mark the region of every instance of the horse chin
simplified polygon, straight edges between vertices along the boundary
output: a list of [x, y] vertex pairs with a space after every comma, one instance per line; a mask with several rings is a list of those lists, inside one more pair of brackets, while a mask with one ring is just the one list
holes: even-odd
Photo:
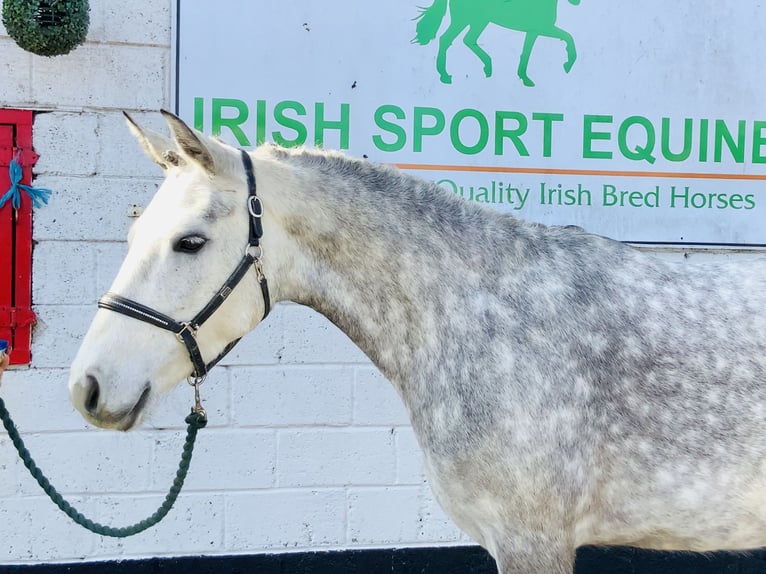
[[127, 431], [130, 430], [138, 425], [145, 414], [147, 405], [148, 404], [151, 392], [151, 386], [147, 384], [138, 401], [124, 418], [124, 425], [119, 428], [119, 430]]

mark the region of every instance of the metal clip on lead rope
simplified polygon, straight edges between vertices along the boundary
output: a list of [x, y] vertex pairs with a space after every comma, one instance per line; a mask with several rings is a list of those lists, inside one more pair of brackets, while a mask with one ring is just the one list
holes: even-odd
[[187, 378], [187, 383], [194, 388], [194, 407], [192, 407], [192, 414], [196, 414], [200, 416], [202, 420], [207, 421], [207, 414], [201, 402], [200, 387], [204, 382], [207, 376], [195, 377], [197, 376], [191, 376]]

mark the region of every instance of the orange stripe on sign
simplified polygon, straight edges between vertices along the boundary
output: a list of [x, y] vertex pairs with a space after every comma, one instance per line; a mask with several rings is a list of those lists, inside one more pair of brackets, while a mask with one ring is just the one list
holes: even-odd
[[587, 176], [593, 176], [659, 178], [700, 179], [725, 180], [735, 180], [766, 181], [766, 174], [732, 174], [710, 173], [626, 171], [546, 168], [504, 167], [457, 165], [417, 164], [399, 163], [393, 165], [399, 169], [410, 170], [467, 172], [498, 173], [541, 174]]

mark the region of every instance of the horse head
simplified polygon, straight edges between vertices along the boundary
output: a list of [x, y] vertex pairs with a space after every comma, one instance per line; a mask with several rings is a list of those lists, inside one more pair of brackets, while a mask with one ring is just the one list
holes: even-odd
[[[194, 131], [172, 114], [163, 112], [173, 139], [141, 128], [126, 114], [129, 127], [146, 152], [165, 171], [165, 178], [151, 202], [129, 232], [127, 255], [110, 289], [120, 301], [139, 302], [138, 317], [113, 312], [108, 307], [99, 309], [71, 366], [69, 388], [72, 402], [88, 421], [99, 426], [127, 430], [136, 425], [160, 396], [191, 374], [198, 374], [185, 344], [179, 344], [180, 336], [139, 319], [144, 306], [160, 315], [183, 322], [193, 317], [210, 302], [249, 249], [248, 182], [241, 151]], [[242, 278], [243, 287], [233, 290], [204, 324], [189, 329], [203, 361], [208, 362], [256, 325], [264, 314], [265, 301], [251, 294], [258, 289], [259, 274], [247, 271]]]

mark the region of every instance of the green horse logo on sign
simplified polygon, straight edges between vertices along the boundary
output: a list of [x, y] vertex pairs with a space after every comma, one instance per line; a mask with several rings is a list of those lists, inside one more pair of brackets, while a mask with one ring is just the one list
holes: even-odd
[[[452, 78], [446, 68], [446, 54], [448, 49], [463, 30], [469, 28], [463, 39], [464, 44], [483, 62], [486, 78], [492, 75], [492, 61], [490, 55], [478, 45], [478, 39], [489, 23], [493, 23], [505, 28], [525, 32], [526, 34], [518, 69], [518, 74], [525, 86], [534, 86], [534, 82], [527, 75], [528, 62], [536, 40], [540, 36], [550, 37], [562, 40], [566, 44], [567, 60], [564, 64], [564, 69], [568, 74], [576, 59], [576, 50], [573, 38], [568, 32], [556, 26], [558, 0], [436, 0], [431, 7], [422, 10], [417, 21], [415, 42], [423, 46], [435, 39], [445, 15], [449, 3], [450, 25], [440, 37], [436, 66], [443, 84], [451, 84]], [[577, 6], [581, 0], [568, 0], [572, 4]]]

